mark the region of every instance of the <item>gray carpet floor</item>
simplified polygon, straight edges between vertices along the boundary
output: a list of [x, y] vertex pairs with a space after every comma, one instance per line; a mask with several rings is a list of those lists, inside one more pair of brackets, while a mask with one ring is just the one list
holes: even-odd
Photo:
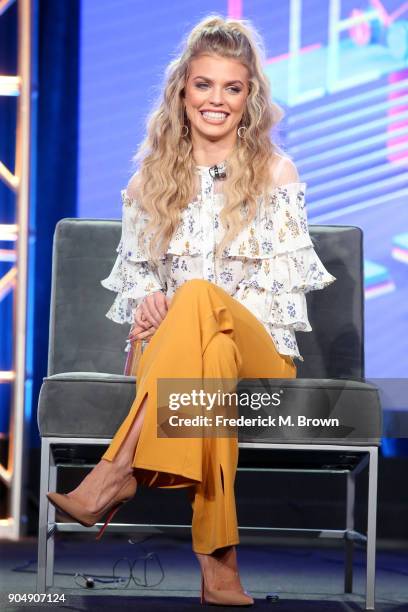
[[[126, 536], [107, 534], [98, 542], [88, 535], [59, 533], [56, 538], [56, 550], [54, 586], [47, 592], [60, 601], [37, 603], [31, 602], [9, 603], [10, 593], [36, 593], [37, 543], [35, 538], [28, 538], [18, 542], [0, 541], [0, 610], [7, 611], [41, 609], [89, 611], [132, 609], [140, 611], [182, 611], [199, 609], [200, 571], [192, 550], [189, 538], [159, 535], [147, 538], [143, 533], [129, 540]], [[328, 612], [364, 610], [365, 568], [364, 549], [356, 549], [354, 564], [354, 593], [345, 595], [343, 591], [343, 574], [344, 552], [340, 543], [333, 544], [325, 542], [243, 536], [238, 550], [240, 571], [243, 584], [256, 600], [254, 610], [270, 610], [276, 612]], [[380, 612], [408, 612], [408, 547], [394, 547], [379, 543], [377, 557], [376, 610]], [[94, 587], [86, 588], [84, 576], [92, 578]], [[268, 594], [275, 594], [280, 598], [276, 601], [267, 598]], [[129, 578], [131, 565], [134, 579]]]

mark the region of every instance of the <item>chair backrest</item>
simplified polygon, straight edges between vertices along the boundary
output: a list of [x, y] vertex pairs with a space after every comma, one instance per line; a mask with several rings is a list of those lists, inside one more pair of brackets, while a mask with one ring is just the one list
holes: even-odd
[[[104, 317], [116, 294], [100, 286], [100, 280], [108, 276], [117, 254], [116, 248], [120, 238], [121, 222], [113, 220], [76, 219], [66, 218], [59, 221], [54, 235], [48, 367], [48, 375], [64, 372], [100, 372], [122, 374], [125, 360], [124, 346], [129, 329], [129, 324], [120, 325]], [[306, 361], [298, 363], [298, 377], [323, 378], [360, 378], [364, 377], [363, 317], [362, 231], [358, 228], [346, 226], [312, 226], [310, 231], [316, 249], [325, 266], [337, 278], [336, 282], [322, 291], [313, 291], [307, 295], [309, 315], [313, 331], [309, 333], [298, 332], [297, 336], [301, 353]]]
[[313, 291], [307, 294], [308, 314], [313, 331], [309, 333], [297, 333], [300, 354], [304, 357], [304, 362], [298, 365], [298, 377], [307, 378], [328, 378], [363, 379], [365, 374], [364, 369], [364, 285], [363, 262], [363, 234], [361, 228], [349, 226], [326, 226], [310, 225], [310, 232], [316, 251], [327, 269], [337, 280], [325, 289]]

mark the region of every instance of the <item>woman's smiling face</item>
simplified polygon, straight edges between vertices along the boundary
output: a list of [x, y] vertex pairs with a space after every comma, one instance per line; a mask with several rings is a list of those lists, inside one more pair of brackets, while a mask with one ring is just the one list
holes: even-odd
[[201, 55], [191, 61], [189, 73], [185, 89], [185, 105], [187, 116], [190, 122], [193, 138], [203, 138], [213, 141], [235, 139], [238, 127], [245, 109], [246, 101], [249, 89], [248, 72], [247, 68], [239, 61], [214, 55]]

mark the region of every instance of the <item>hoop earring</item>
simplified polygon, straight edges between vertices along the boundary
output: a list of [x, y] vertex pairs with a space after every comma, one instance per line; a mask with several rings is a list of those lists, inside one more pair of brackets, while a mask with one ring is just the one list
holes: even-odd
[[[238, 137], [242, 138], [240, 139], [245, 139], [245, 135], [247, 128], [246, 126], [240, 126], [237, 131]], [[243, 133], [242, 131], [243, 129]]]
[[[181, 129], [181, 137], [183, 138], [187, 136], [189, 132], [189, 129], [187, 125], [183, 125]], [[183, 133], [184, 128], [186, 131]]]

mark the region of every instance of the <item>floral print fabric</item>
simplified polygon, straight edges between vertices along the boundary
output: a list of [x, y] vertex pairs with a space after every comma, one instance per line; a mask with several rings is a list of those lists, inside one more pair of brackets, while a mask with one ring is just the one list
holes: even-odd
[[203, 278], [220, 286], [253, 313], [269, 333], [279, 353], [304, 361], [299, 353], [295, 335], [296, 331], [310, 331], [305, 294], [309, 291], [323, 288], [337, 280], [325, 268], [316, 253], [309, 234], [305, 204], [306, 182], [293, 182], [272, 189], [268, 203], [260, 199], [256, 217], [224, 250], [221, 258], [215, 258], [215, 248], [224, 234], [219, 218], [223, 203], [223, 193], [217, 193], [215, 182], [206, 166], [197, 166], [196, 170], [200, 177], [200, 188], [197, 198], [183, 210], [180, 223], [173, 235], [166, 254], [161, 258], [157, 267], [152, 266], [137, 245], [137, 237], [148, 222], [136, 201], [128, 197], [126, 190], [122, 190], [122, 234], [117, 250], [118, 255], [110, 275], [100, 283], [118, 294], [106, 316], [117, 323], [133, 323], [133, 310], [146, 295], [161, 290], [170, 298], [183, 283], [193, 278]]

